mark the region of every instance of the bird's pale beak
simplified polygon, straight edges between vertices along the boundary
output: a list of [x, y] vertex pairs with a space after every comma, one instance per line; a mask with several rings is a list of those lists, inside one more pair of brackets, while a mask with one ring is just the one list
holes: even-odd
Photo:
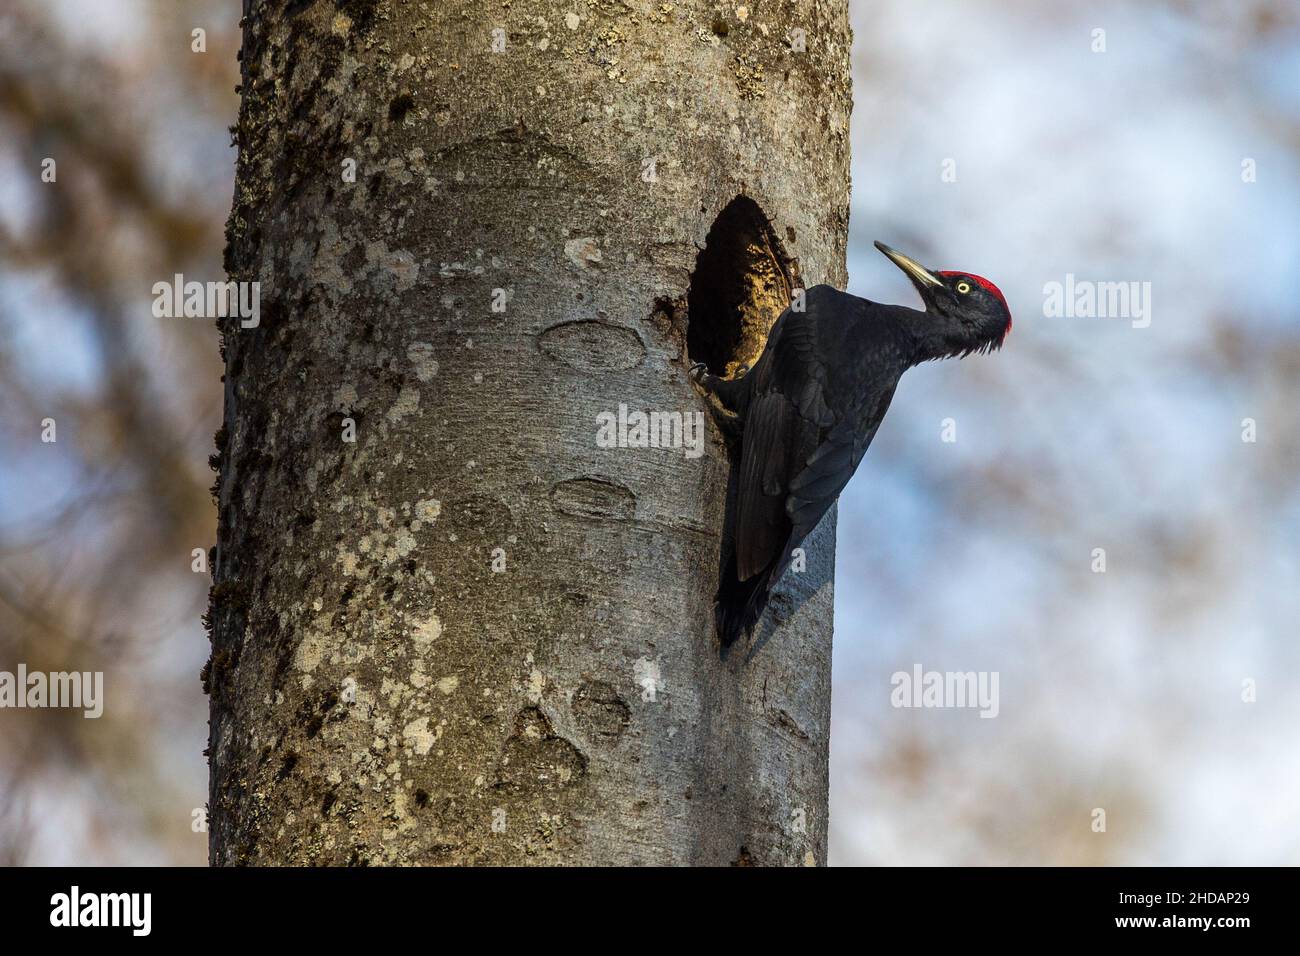
[[897, 266], [906, 273], [920, 291], [924, 292], [927, 287], [942, 287], [943, 283], [940, 278], [910, 257], [899, 252], [876, 240], [874, 245]]

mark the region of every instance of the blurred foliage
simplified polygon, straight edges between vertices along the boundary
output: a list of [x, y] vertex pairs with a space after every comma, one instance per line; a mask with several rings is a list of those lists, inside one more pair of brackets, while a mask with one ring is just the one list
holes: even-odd
[[[0, 462], [0, 669], [104, 671], [108, 708], [94, 721], [73, 710], [5, 711], [0, 736], [0, 862], [204, 862], [207, 839], [191, 830], [192, 811], [206, 804], [204, 749], [206, 709], [197, 674], [207, 651], [199, 622], [210, 578], [191, 572], [191, 551], [212, 545], [215, 517], [206, 462], [222, 407], [215, 328], [203, 320], [154, 320], [150, 313], [152, 283], [179, 273], [221, 279], [222, 228], [233, 186], [233, 156], [224, 127], [237, 108], [237, 31], [229, 3], [160, 1], [144, 4], [52, 3], [7, 2], [0, 12], [0, 307]], [[206, 28], [207, 53], [191, 53], [191, 29]], [[40, 421], [57, 421], [57, 443], [40, 443]], [[54, 184], [38, 178], [46, 157], [57, 161]]]
[[[1300, 229], [1300, 7], [1271, 0], [1156, 3], [855, 3], [855, 89], [851, 291], [888, 301], [914, 301], [906, 282], [870, 248], [879, 238], [936, 267], [989, 275], [1008, 296], [1016, 326], [998, 355], [924, 367], [905, 376], [873, 447], [841, 500], [836, 595], [830, 861], [839, 863], [1130, 864], [1293, 864], [1300, 859], [1300, 831], [1289, 809], [1300, 797], [1300, 755], [1291, 742], [1300, 719], [1300, 591], [1300, 412], [1295, 385], [1300, 368]], [[998, 672], [1002, 703], [996, 720], [969, 711], [891, 708], [890, 677], [919, 663], [929, 670]], [[1152, 319], [1047, 317], [1044, 287], [1070, 274], [1085, 281], [1150, 283]], [[1107, 812], [1105, 834], [1090, 829], [1096, 808]], [[1106, 573], [1091, 568], [1095, 548], [1107, 551]], [[1256, 422], [1258, 441], [1242, 441], [1244, 419]], [[1258, 686], [1256, 703], [1242, 702], [1245, 679]], [[943, 421], [954, 422], [956, 442], [941, 441]], [[1247, 159], [1259, 176], [1242, 179]]]

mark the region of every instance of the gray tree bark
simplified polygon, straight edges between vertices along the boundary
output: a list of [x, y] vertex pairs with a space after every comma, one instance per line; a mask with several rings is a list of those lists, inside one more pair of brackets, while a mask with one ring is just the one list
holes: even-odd
[[848, 203], [849, 42], [846, 0], [754, 0], [747, 9], [693, 0], [437, 0], [268, 0], [245, 11], [237, 184], [226, 259], [231, 279], [261, 282], [261, 325], [223, 324], [226, 407], [216, 460], [220, 517], [210, 621], [210, 857], [213, 864], [823, 864], [826, 850], [834, 514], [809, 541], [807, 571], [788, 575], [752, 644], [722, 653], [711, 622], [729, 465], [727, 444], [711, 422], [702, 458], [675, 448], [599, 448], [597, 414], [619, 409], [695, 414], [706, 407], [686, 375], [695, 359], [723, 373], [753, 359], [792, 291], [805, 282], [844, 285]]

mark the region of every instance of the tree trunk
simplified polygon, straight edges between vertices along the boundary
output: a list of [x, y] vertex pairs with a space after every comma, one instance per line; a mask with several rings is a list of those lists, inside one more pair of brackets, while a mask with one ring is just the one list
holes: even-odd
[[210, 854], [213, 864], [823, 864], [826, 850], [834, 514], [809, 541], [807, 571], [788, 575], [752, 642], [722, 652], [711, 621], [729, 468], [729, 447], [710, 420], [702, 457], [679, 447], [601, 447], [600, 413], [705, 411], [686, 374], [695, 359], [722, 373], [754, 358], [770, 327], [801, 282], [845, 285], [849, 94], [847, 0], [754, 1], [748, 10], [694, 0], [436, 0], [268, 0], [245, 11], [238, 175], [226, 260], [231, 279], [260, 282], [261, 325], [223, 324], [226, 406], [218, 448], [220, 522], [211, 615]]

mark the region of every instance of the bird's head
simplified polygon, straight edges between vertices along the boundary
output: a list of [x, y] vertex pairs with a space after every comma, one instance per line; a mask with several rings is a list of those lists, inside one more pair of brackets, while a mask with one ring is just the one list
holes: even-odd
[[1012, 320], [1005, 297], [992, 282], [974, 274], [956, 271], [932, 271], [922, 266], [915, 260], [876, 240], [875, 246], [907, 275], [923, 298], [927, 313], [943, 320], [951, 330], [950, 354], [968, 354], [974, 351], [987, 351], [1001, 347], [1012, 326]]

